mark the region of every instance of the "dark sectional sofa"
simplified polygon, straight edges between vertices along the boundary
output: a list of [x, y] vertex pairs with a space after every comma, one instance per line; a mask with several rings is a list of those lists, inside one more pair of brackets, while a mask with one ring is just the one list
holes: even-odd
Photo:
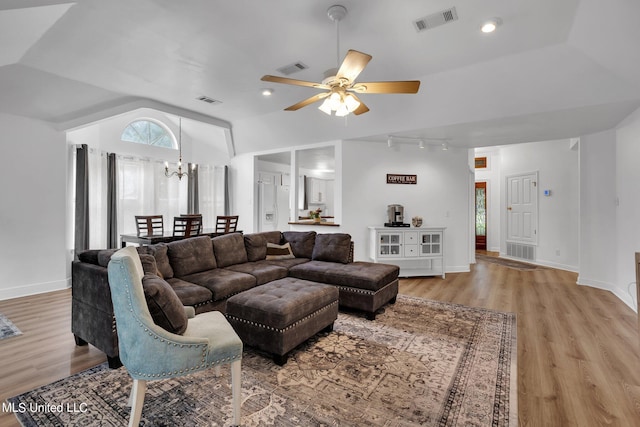
[[[168, 282], [184, 305], [194, 307], [196, 313], [216, 310], [226, 313], [226, 301], [231, 297], [253, 288], [288, 277], [308, 281], [332, 285], [339, 289], [339, 307], [361, 310], [372, 320], [383, 305], [395, 302], [398, 291], [398, 266], [365, 262], [353, 262], [353, 246], [350, 235], [341, 233], [319, 234], [312, 232], [273, 232], [245, 234], [235, 233], [212, 238], [202, 236], [161, 244], [137, 247], [145, 272], [158, 275]], [[79, 260], [72, 263], [72, 330], [78, 345], [91, 344], [105, 352], [112, 367], [119, 366], [117, 333], [106, 267], [116, 249], [108, 250], [89, 250], [79, 254]], [[267, 244], [280, 245], [287, 243], [291, 246], [292, 256], [267, 257]]]

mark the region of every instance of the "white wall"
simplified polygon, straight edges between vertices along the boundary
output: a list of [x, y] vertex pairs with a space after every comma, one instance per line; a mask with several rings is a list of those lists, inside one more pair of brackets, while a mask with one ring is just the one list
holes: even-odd
[[5, 299], [66, 288], [69, 284], [71, 256], [71, 242], [67, 242], [67, 210], [66, 206], [67, 180], [66, 171], [68, 159], [64, 133], [55, 130], [43, 122], [15, 116], [0, 114], [0, 127], [2, 131], [3, 166], [0, 170], [0, 234], [2, 241], [0, 248], [0, 299]]
[[[467, 150], [450, 149], [446, 151], [431, 147], [421, 149], [411, 145], [398, 145], [392, 149], [381, 143], [362, 141], [344, 141], [342, 145], [342, 217], [340, 231], [351, 234], [355, 243], [355, 260], [368, 260], [368, 239], [367, 226], [374, 225], [382, 226], [387, 220], [387, 204], [400, 204], [404, 206], [405, 222], [410, 222], [413, 216], [423, 216], [423, 226], [447, 226], [445, 234], [446, 268], [448, 272], [469, 270], [469, 188], [470, 174]], [[387, 173], [417, 175], [417, 185], [386, 184]]]
[[[580, 215], [579, 196], [580, 187], [579, 178], [579, 151], [571, 148], [570, 139], [501, 146], [501, 159], [501, 182], [503, 186], [507, 176], [527, 173], [538, 172], [538, 243], [536, 251], [536, 261], [540, 264], [572, 271], [578, 271], [579, 261], [579, 219]], [[502, 224], [501, 235], [501, 253], [506, 251], [506, 224]], [[542, 192], [547, 189], [551, 191], [551, 197], [545, 197]], [[505, 203], [503, 194], [501, 206]]]
[[[614, 129], [599, 133], [580, 137], [580, 179], [581, 183], [580, 202], [580, 259], [578, 283], [611, 291], [628, 304], [628, 294], [616, 285], [617, 281], [617, 229], [616, 218], [617, 214], [616, 201], [616, 133]], [[633, 267], [633, 255], [624, 261]]]
[[618, 273], [614, 292], [632, 307], [636, 307], [633, 284], [636, 280], [634, 261], [634, 253], [640, 251], [640, 169], [638, 165], [640, 157], [640, 108], [623, 121], [616, 129], [616, 177], [617, 195], [619, 203], [616, 216], [617, 234], [617, 251], [614, 258], [606, 254], [602, 255], [612, 262], [616, 259]]

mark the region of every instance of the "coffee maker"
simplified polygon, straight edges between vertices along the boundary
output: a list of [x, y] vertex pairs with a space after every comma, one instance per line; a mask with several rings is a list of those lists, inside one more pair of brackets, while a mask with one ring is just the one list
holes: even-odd
[[391, 204], [393, 205], [388, 205], [387, 210], [388, 218], [388, 222], [383, 225], [386, 227], [409, 227], [410, 224], [404, 222], [404, 206], [397, 204]]

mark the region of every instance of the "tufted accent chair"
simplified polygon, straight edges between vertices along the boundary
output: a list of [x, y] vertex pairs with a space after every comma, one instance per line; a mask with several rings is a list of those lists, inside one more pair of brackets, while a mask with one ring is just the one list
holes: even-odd
[[134, 381], [130, 399], [131, 411], [129, 426], [137, 426], [140, 421], [147, 381], [182, 376], [223, 364], [231, 363], [233, 424], [240, 425], [241, 373], [242, 342], [221, 312], [214, 311], [200, 314], [195, 317], [193, 307], [184, 307], [189, 318], [187, 328], [183, 335], [172, 334], [154, 323], [148, 310], [142, 285], [143, 271], [141, 261], [135, 248], [130, 246], [120, 250], [113, 255], [108, 266], [108, 275], [117, 327], [120, 359]]

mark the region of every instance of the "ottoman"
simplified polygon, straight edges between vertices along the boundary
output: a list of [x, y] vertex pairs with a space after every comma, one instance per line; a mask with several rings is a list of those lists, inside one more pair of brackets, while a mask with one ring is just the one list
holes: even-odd
[[334, 286], [288, 277], [264, 284], [235, 295], [229, 298], [226, 305], [226, 315], [229, 322], [245, 344], [272, 354], [275, 362], [281, 366], [285, 364], [291, 350], [322, 330], [331, 331], [338, 314], [338, 306], [339, 290]]
[[375, 320], [377, 310], [387, 303], [395, 303], [398, 292], [398, 285], [399, 267], [394, 265], [366, 262], [353, 262], [344, 264], [314, 260], [289, 268], [289, 276], [301, 279], [315, 281], [333, 285], [338, 287], [339, 293], [340, 306], [364, 311], [369, 320]]

